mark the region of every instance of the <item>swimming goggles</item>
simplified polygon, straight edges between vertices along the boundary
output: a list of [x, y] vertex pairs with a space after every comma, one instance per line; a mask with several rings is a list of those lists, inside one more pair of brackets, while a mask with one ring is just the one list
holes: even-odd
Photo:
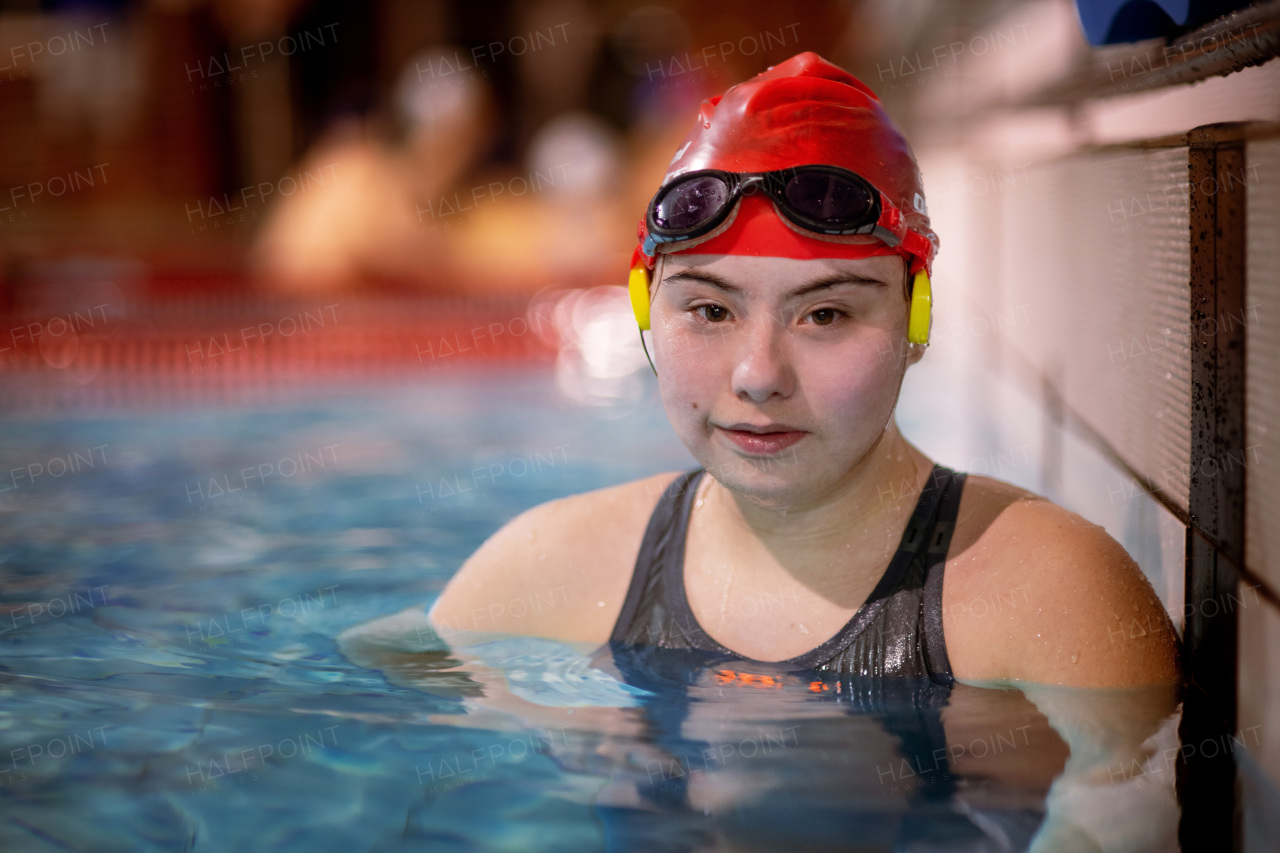
[[781, 216], [798, 227], [815, 234], [832, 236], [871, 235], [893, 250], [901, 244], [906, 234], [905, 219], [889, 199], [862, 176], [841, 167], [813, 164], [766, 172], [737, 173], [711, 169], [682, 174], [661, 187], [650, 203], [646, 216], [646, 232], [641, 252], [652, 258], [659, 245], [690, 242], [709, 234], [725, 223], [740, 197], [760, 192], [768, 196]]

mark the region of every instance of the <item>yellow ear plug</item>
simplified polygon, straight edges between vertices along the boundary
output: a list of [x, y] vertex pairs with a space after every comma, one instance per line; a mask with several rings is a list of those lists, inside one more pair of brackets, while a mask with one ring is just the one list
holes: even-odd
[[[931, 284], [927, 273], [922, 270], [916, 274], [913, 283], [909, 319], [908, 339], [910, 343], [928, 345], [931, 316]], [[645, 314], [647, 323], [648, 308], [646, 299]], [[633, 290], [633, 304], [635, 298]]]
[[628, 287], [632, 308], [641, 331], [650, 330], [650, 314], [649, 291], [650, 276], [648, 270], [642, 265], [636, 265], [630, 271]]

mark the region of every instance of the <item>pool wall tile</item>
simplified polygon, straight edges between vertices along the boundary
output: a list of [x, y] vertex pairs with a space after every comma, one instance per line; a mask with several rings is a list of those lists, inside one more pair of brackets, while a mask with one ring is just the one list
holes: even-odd
[[[1280, 301], [1280, 243], [1272, 237], [1280, 215], [1280, 139], [1250, 139], [1246, 145], [1247, 204], [1246, 283], [1243, 314], [1246, 335], [1244, 468], [1245, 494], [1245, 576], [1241, 582], [1238, 646], [1238, 732], [1246, 747], [1239, 759], [1244, 815], [1244, 849], [1249, 852], [1275, 849], [1275, 839], [1280, 836], [1280, 610], [1273, 603], [1280, 586], [1280, 526], [1275, 523], [1277, 506], [1280, 501], [1280, 457], [1275, 444], [1275, 426], [1280, 420], [1280, 321], [1276, 309]], [[1257, 724], [1256, 741], [1248, 728]]]
[[1250, 141], [1247, 146], [1249, 184], [1247, 214], [1248, 235], [1255, 239], [1246, 239], [1247, 265], [1244, 320], [1246, 332], [1246, 416], [1245, 421], [1246, 567], [1275, 591], [1280, 590], [1280, 524], [1275, 523], [1280, 502], [1280, 449], [1276, 445], [1275, 431], [1280, 423], [1280, 272], [1280, 241], [1268, 239], [1280, 217], [1280, 139]]
[[[1274, 790], [1280, 790], [1280, 610], [1242, 583], [1237, 596], [1239, 603], [1239, 682], [1240, 688], [1237, 731], [1237, 751], [1243, 746], [1250, 759], [1269, 778]], [[1280, 814], [1280, 800], [1270, 803], [1275, 813]], [[1246, 796], [1246, 815], [1254, 804]]]

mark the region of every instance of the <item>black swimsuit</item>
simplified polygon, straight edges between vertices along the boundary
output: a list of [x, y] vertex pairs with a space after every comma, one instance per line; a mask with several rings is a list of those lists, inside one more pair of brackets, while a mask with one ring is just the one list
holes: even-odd
[[[965, 475], [936, 464], [903, 534], [898, 550], [872, 593], [844, 627], [830, 639], [805, 654], [780, 662], [798, 669], [828, 671], [833, 674], [875, 676], [924, 676], [945, 684], [953, 681], [943, 636], [941, 603], [944, 563], [958, 511]], [[644, 534], [628, 593], [610, 640], [615, 643], [701, 650], [742, 658], [712, 639], [696, 621], [685, 594], [683, 572], [686, 540], [693, 499], [704, 470], [699, 469], [677, 476], [660, 497]]]
[[[777, 725], [795, 724], [795, 742], [859, 749], [873, 733], [865, 725], [877, 726], [897, 747], [897, 758], [887, 766], [875, 766], [884, 794], [905, 800], [902, 813], [835, 809], [814, 791], [832, 790], [825, 777], [791, 781], [784, 754], [747, 760], [761, 763], [757, 775], [783, 781], [765, 795], [774, 808], [805, 827], [805, 837], [829, 842], [823, 849], [847, 849], [855, 838], [859, 849], [907, 849], [1026, 850], [1044, 818], [1044, 809], [1025, 806], [985, 808], [981, 802], [953, 802], [960, 785], [941, 716], [954, 686], [942, 632], [942, 584], [944, 564], [966, 475], [935, 465], [904, 532], [899, 548], [869, 599], [834, 637], [806, 654], [771, 664], [751, 660], [754, 678], [772, 677], [799, 670], [827, 671], [803, 674], [815, 701], [835, 703], [858, 720], [847, 730], [784, 709], [799, 708], [795, 693], [776, 696], [781, 705], [751, 705], [759, 711], [778, 710]], [[709, 673], [723, 674], [732, 660], [745, 660], [710, 638], [694, 618], [684, 592], [683, 561], [690, 513], [702, 469], [682, 474], [667, 488], [656, 506], [643, 539], [627, 597], [609, 643], [593, 664], [652, 694], [641, 700], [648, 741], [657, 752], [637, 774], [636, 789], [644, 806], [595, 806], [610, 849], [702, 850], [715, 846], [720, 826], [771, 849], [783, 849], [768, 833], [789, 831], [741, 820], [753, 810], [736, 806], [716, 819], [689, 805], [689, 768], [710, 768], [705, 756], [721, 754], [728, 740], [700, 739], [688, 725], [699, 684], [705, 692]], [[748, 690], [739, 700], [754, 703], [773, 698], [773, 691]]]

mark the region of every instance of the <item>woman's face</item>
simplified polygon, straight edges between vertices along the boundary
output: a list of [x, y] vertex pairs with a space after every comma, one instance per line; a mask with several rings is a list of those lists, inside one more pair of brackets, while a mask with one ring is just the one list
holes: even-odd
[[728, 488], [765, 506], [799, 507], [832, 494], [854, 476], [861, 461], [890, 425], [905, 368], [917, 356], [905, 344], [908, 314], [904, 291], [905, 260], [896, 255], [858, 259], [801, 260], [724, 255], [667, 255], [652, 306], [654, 356], [663, 402], [674, 429], [699, 463]]

